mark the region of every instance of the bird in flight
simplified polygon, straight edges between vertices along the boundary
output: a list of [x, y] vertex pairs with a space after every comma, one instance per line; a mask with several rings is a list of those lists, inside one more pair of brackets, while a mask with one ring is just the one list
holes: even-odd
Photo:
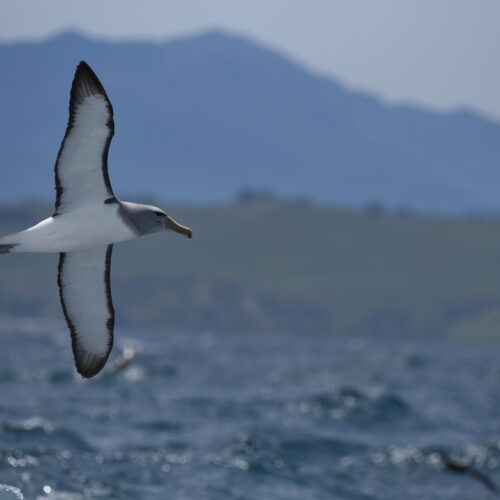
[[27, 252], [59, 252], [58, 279], [59, 295], [66, 322], [70, 331], [76, 368], [82, 377], [89, 378], [99, 373], [105, 364], [112, 349], [115, 314], [111, 296], [110, 269], [113, 244], [153, 233], [170, 230], [192, 238], [192, 230], [181, 225], [158, 207], [120, 201], [114, 195], [108, 173], [108, 151], [114, 132], [113, 108], [101, 83], [89, 65], [82, 61], [77, 67], [70, 94], [68, 126], [55, 163], [56, 202], [54, 214], [30, 228], [0, 238], [0, 253]]

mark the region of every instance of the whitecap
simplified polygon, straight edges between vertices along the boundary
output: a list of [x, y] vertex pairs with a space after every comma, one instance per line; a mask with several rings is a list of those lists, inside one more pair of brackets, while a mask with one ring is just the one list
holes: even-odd
[[23, 500], [24, 498], [21, 492], [18, 488], [12, 486], [0, 484], [0, 500]]

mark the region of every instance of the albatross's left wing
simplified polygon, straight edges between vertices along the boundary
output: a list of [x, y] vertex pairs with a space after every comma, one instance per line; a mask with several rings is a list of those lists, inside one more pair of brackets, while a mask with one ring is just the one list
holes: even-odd
[[87, 250], [60, 254], [58, 277], [59, 293], [66, 321], [71, 333], [73, 352], [77, 370], [83, 377], [90, 378], [97, 374], [103, 367], [107, 360], [113, 344], [114, 312], [111, 295], [110, 280], [110, 270], [112, 250], [112, 244], [104, 247], [98, 247]]
[[115, 200], [108, 174], [107, 160], [110, 143], [114, 133], [113, 111], [112, 106], [100, 81], [90, 67], [83, 60], [77, 67], [73, 82], [70, 96], [69, 113], [69, 119], [65, 135], [58, 154], [55, 167], [56, 193], [55, 215], [59, 214], [93, 203], [103, 203], [107, 200]]

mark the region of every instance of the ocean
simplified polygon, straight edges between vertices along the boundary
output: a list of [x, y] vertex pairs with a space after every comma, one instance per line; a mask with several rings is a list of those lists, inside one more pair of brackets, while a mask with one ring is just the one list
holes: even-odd
[[117, 329], [114, 351], [109, 364], [127, 346], [137, 353], [127, 367], [86, 381], [75, 375], [69, 337], [64, 328], [47, 328], [36, 324], [22, 330], [4, 329], [0, 335], [0, 482], [20, 488], [25, 499], [64, 500], [102, 499], [115, 500], [250, 500], [487, 499], [497, 497], [496, 485], [500, 485], [500, 344], [437, 339], [384, 338], [334, 336], [336, 335], [193, 332]]

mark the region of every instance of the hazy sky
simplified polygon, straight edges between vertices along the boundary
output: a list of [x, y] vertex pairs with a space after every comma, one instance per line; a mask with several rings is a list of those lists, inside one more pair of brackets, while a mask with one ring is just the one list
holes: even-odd
[[416, 103], [439, 109], [470, 108], [500, 120], [500, 0], [191, 0], [4, 0], [0, 0], [0, 41], [37, 39], [71, 28], [103, 38], [136, 38], [161, 39], [213, 28], [221, 28], [246, 35], [280, 50], [319, 72], [333, 76], [352, 87], [373, 92], [391, 101]]

